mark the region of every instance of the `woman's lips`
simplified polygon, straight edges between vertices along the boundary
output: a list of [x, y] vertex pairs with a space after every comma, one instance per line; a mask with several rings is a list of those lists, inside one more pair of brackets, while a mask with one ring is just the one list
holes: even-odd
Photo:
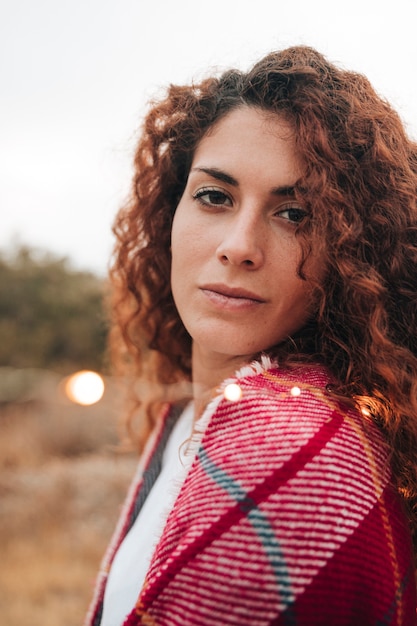
[[214, 304], [223, 307], [235, 309], [251, 308], [265, 302], [265, 300], [257, 294], [254, 293], [245, 289], [220, 285], [205, 285], [199, 288], [209, 300]]

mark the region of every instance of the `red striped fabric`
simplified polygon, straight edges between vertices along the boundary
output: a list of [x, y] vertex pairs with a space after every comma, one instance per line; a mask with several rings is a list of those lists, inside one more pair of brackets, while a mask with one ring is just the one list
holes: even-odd
[[386, 447], [374, 424], [356, 411], [340, 406], [325, 389], [330, 380], [323, 369], [309, 366], [290, 370], [264, 369], [258, 365], [253, 372], [246, 369], [237, 379], [243, 395], [236, 403], [223, 399], [208, 409], [206, 429], [197, 455], [170, 515], [152, 561], [138, 604], [124, 623], [130, 626], [141, 624], [164, 626], [207, 625], [264, 626], [268, 625], [321, 626], [395, 625], [410, 626], [415, 623], [416, 600], [410, 534], [400, 501], [392, 485]]

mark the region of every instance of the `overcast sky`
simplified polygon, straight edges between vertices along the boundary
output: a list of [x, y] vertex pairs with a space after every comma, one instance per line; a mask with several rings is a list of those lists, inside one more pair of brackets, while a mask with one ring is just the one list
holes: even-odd
[[415, 34], [414, 0], [350, 0], [345, 2], [314, 0], [111, 0], [0, 0], [0, 211], [1, 217], [0, 248], [4, 249], [15, 241], [43, 247], [61, 256], [68, 256], [75, 266], [104, 274], [112, 245], [111, 222], [129, 187], [133, 141], [148, 100], [170, 82], [182, 83], [205, 75], [213, 68], [223, 69], [233, 66], [244, 69], [268, 51], [300, 43], [314, 46], [336, 63], [366, 74], [379, 92], [392, 102], [399, 112], [413, 137], [417, 139], [417, 83], [416, 79], [417, 41]]

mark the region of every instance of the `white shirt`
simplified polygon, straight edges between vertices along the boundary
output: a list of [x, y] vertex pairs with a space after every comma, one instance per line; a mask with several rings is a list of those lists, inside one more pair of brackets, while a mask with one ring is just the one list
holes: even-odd
[[193, 406], [191, 402], [184, 410], [174, 427], [163, 454], [161, 471], [145, 501], [132, 527], [124, 539], [113, 561], [106, 586], [101, 626], [121, 626], [135, 604], [147, 573], [154, 550], [162, 534], [166, 521], [195, 455], [185, 453], [186, 448], [183, 444], [190, 439], [193, 426]]

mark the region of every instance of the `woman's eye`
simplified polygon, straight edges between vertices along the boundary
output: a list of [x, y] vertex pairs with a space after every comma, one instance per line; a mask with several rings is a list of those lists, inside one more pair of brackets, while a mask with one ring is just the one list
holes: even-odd
[[306, 216], [306, 211], [297, 205], [287, 205], [289, 206], [282, 207], [277, 211], [277, 215], [281, 218], [285, 219], [294, 224], [298, 224], [302, 222]]
[[200, 190], [194, 194], [193, 198], [197, 200], [201, 203], [206, 206], [225, 206], [223, 205], [231, 206], [231, 202], [229, 197], [221, 191], [216, 189], [210, 189], [206, 188]]

